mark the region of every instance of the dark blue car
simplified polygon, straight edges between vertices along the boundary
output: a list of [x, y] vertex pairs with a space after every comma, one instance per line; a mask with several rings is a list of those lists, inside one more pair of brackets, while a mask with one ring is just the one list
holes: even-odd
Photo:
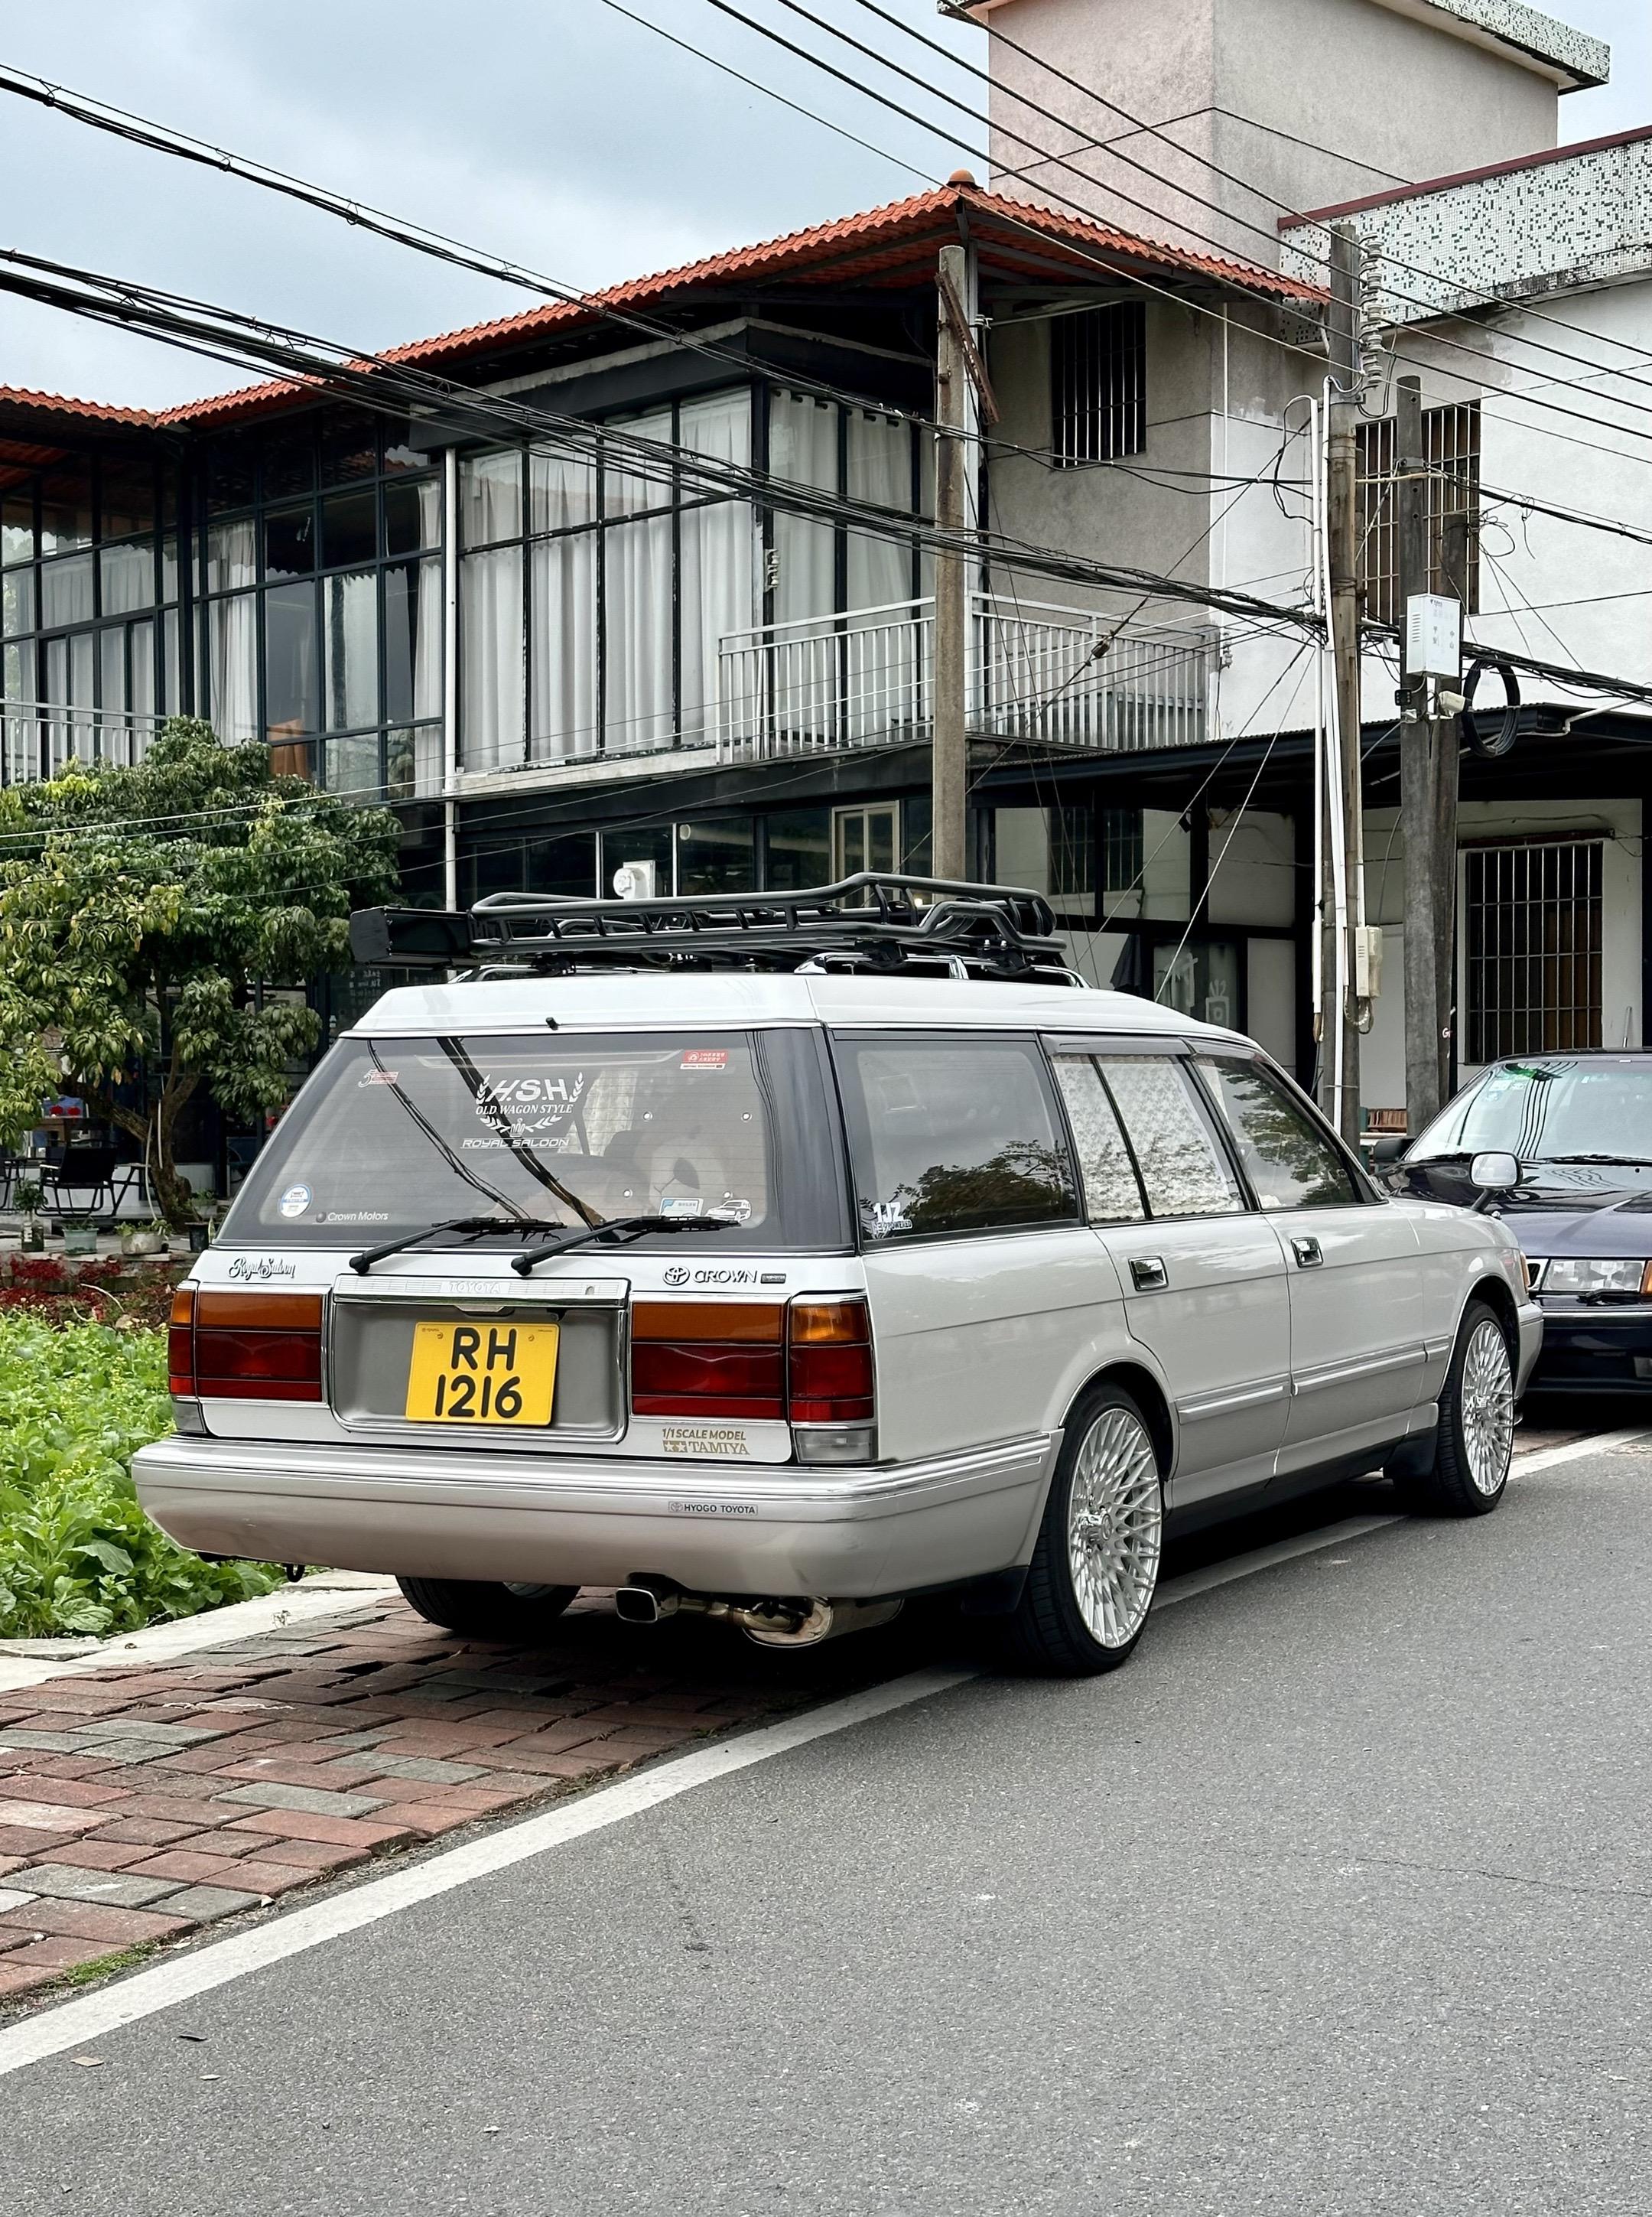
[[1479, 1197], [1468, 1173], [1474, 1156], [1493, 1151], [1513, 1154], [1520, 1163], [1520, 1183], [1488, 1205], [1506, 1219], [1521, 1244], [1545, 1322], [1543, 1351], [1530, 1385], [1536, 1392], [1652, 1390], [1652, 1053], [1602, 1051], [1512, 1059], [1488, 1066], [1414, 1142], [1378, 1143], [1378, 1173], [1392, 1189], [1469, 1206]]

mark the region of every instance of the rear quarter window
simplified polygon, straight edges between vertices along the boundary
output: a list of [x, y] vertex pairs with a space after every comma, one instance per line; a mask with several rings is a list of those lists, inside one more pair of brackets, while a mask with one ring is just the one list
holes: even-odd
[[1057, 1116], [1043, 1055], [1032, 1040], [997, 1037], [855, 1036], [838, 1034], [834, 1043], [842, 1088], [860, 1226], [866, 1244], [1078, 1221], [1079, 1209], [1072, 1163]]

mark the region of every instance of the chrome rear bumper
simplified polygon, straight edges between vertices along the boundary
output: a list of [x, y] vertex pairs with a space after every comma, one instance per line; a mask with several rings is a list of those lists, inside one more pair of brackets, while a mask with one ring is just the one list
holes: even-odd
[[983, 1575], [1028, 1561], [1060, 1439], [1059, 1432], [915, 1462], [840, 1473], [817, 1468], [512, 1455], [171, 1436], [139, 1452], [133, 1468], [144, 1509], [180, 1543], [207, 1553], [447, 1578], [613, 1586], [651, 1572], [702, 1592], [869, 1598]]

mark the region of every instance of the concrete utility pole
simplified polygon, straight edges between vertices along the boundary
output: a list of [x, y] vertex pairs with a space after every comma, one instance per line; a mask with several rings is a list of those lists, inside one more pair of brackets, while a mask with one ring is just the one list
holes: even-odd
[[[1331, 304], [1328, 330], [1332, 376], [1327, 454], [1329, 608], [1342, 789], [1334, 793], [1326, 780], [1324, 807], [1342, 812], [1343, 884], [1336, 887], [1333, 859], [1338, 843], [1328, 834], [1322, 842], [1329, 878], [1324, 914], [1334, 919], [1340, 890], [1346, 926], [1339, 936], [1334, 929], [1322, 969], [1325, 1010], [1329, 1011], [1331, 994], [1341, 995], [1343, 1013], [1340, 1072], [1340, 1127], [1349, 1145], [1358, 1146], [1361, 1108], [1360, 1037], [1369, 1024], [1358, 990], [1365, 922], [1357, 483], [1359, 361], [1359, 244], [1353, 232], [1337, 226], [1330, 234]], [[1337, 1028], [1322, 1018], [1322, 1038], [1329, 1043]]]
[[[1446, 1096], [1454, 960], [1456, 848], [1458, 731], [1456, 719], [1428, 719], [1428, 678], [1406, 670], [1401, 689], [1401, 815], [1405, 857], [1405, 907], [1403, 933], [1404, 1017], [1408, 1125], [1414, 1137], [1437, 1115]], [[1431, 590], [1428, 516], [1429, 468], [1423, 431], [1421, 381], [1413, 375], [1397, 380], [1395, 451], [1398, 596], [1402, 619], [1411, 597]], [[1466, 599], [1466, 531], [1460, 535], [1459, 574], [1448, 580], [1448, 590]]]
[[[967, 878], [967, 800], [968, 771], [966, 713], [969, 565], [962, 553], [940, 549], [934, 561], [932, 776], [932, 869], [938, 878], [958, 880]], [[965, 318], [968, 276], [967, 253], [961, 244], [940, 249], [938, 269], [935, 483], [936, 524], [940, 532], [961, 534], [966, 527], [965, 437], [970, 411], [968, 353], [972, 345]]]

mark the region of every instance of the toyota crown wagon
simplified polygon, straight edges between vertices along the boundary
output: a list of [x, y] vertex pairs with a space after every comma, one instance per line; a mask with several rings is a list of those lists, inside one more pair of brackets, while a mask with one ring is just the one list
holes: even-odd
[[175, 1306], [170, 1362], [178, 1431], [136, 1458], [144, 1506], [178, 1541], [205, 1553], [391, 1572], [426, 1617], [480, 1637], [529, 1638], [584, 1587], [618, 1588], [620, 1614], [645, 1621], [697, 1609], [779, 1647], [885, 1621], [909, 1596], [947, 1593], [1001, 1628], [1024, 1665], [1084, 1674], [1122, 1662], [1143, 1629], [1168, 1531], [1382, 1467], [1419, 1509], [1464, 1516], [1495, 1508], [1508, 1473], [1516, 1400], [1538, 1351], [1542, 1325], [1513, 1233], [1484, 1213], [1381, 1193], [1304, 1096], [1251, 1041], [1135, 999], [943, 954], [938, 964], [804, 960], [788, 969], [536, 969], [391, 991], [333, 1047], [274, 1134]]

